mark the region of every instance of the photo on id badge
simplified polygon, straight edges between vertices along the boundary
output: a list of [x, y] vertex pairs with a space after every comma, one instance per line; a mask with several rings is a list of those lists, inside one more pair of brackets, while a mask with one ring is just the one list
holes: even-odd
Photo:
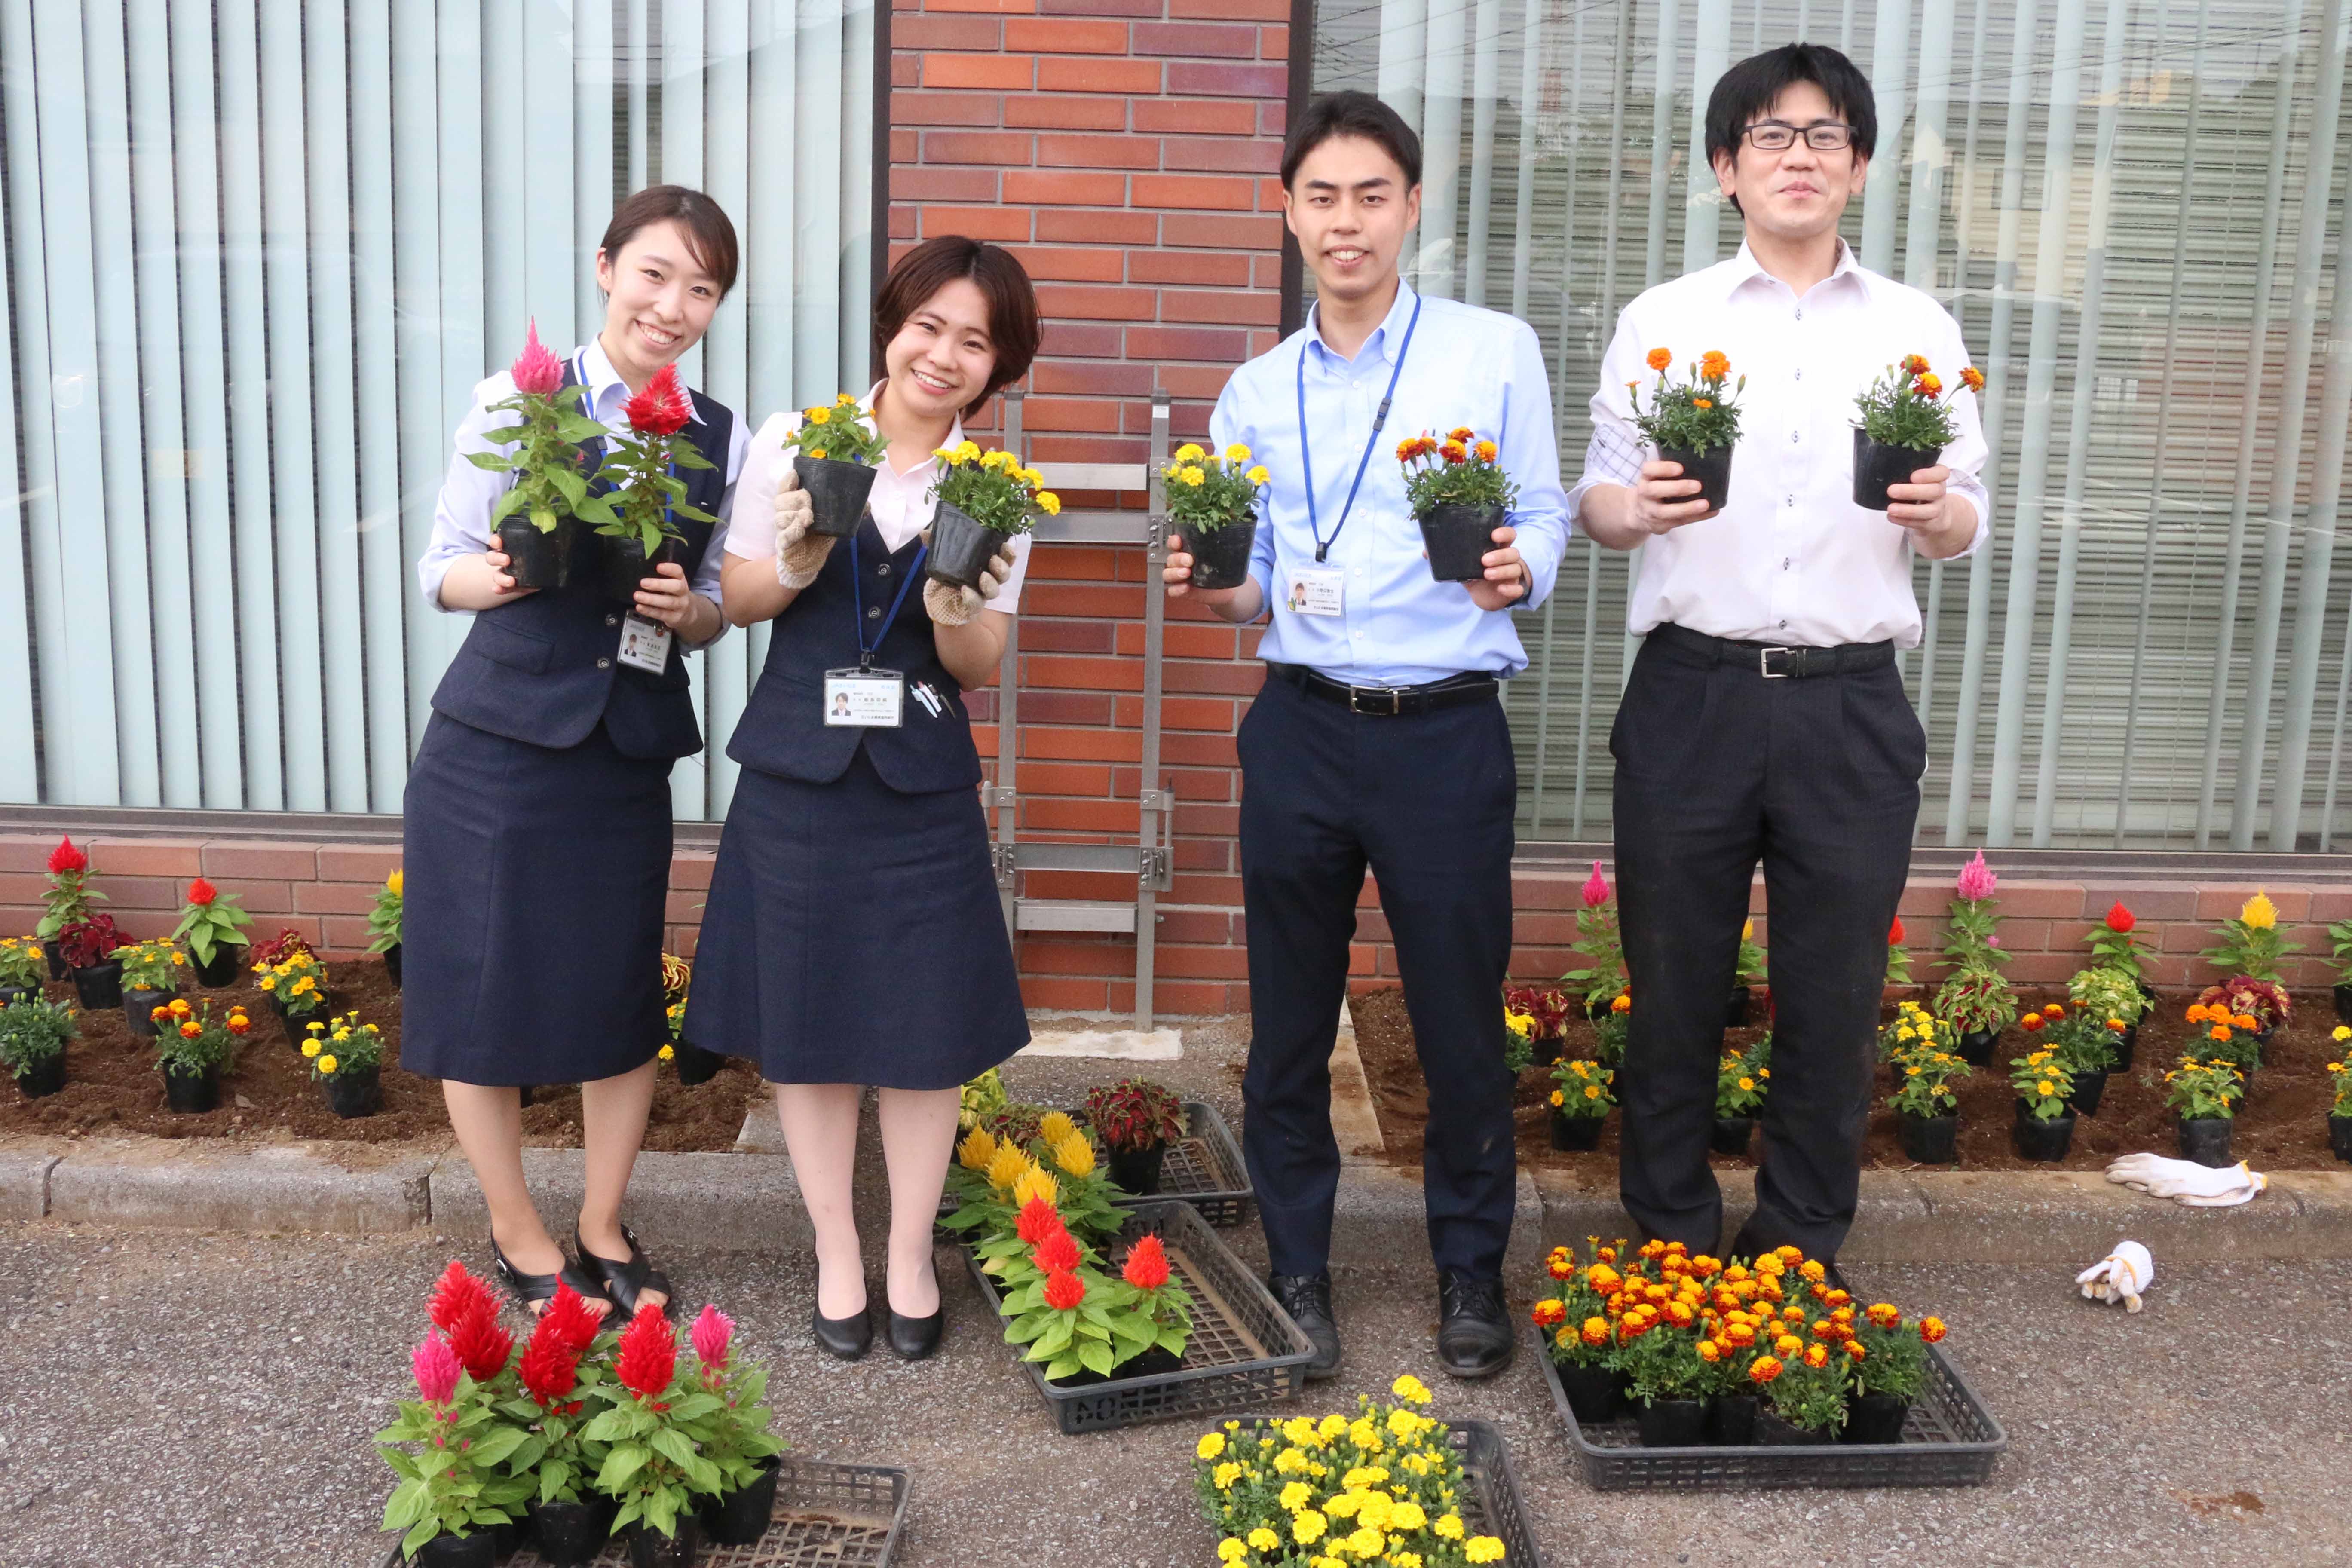
[[904, 678], [900, 672], [876, 668], [827, 670], [824, 679], [824, 711], [826, 727], [898, 727], [903, 723]]
[[1290, 568], [1288, 587], [1286, 593], [1286, 606], [1296, 615], [1334, 616], [1343, 614], [1344, 571], [1338, 567], [1305, 563]]

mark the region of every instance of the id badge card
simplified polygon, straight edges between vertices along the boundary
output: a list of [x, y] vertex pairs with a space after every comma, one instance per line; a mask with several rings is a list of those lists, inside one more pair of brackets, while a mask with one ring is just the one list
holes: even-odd
[[623, 629], [617, 656], [622, 663], [655, 674], [660, 674], [666, 668], [673, 640], [671, 628], [634, 614], [623, 616]]
[[1320, 616], [1338, 616], [1343, 614], [1345, 572], [1341, 568], [1319, 564], [1301, 564], [1291, 569], [1286, 595], [1286, 606], [1294, 614]]
[[835, 669], [826, 672], [824, 683], [824, 722], [827, 727], [894, 728], [902, 726], [906, 683], [901, 672], [877, 668]]

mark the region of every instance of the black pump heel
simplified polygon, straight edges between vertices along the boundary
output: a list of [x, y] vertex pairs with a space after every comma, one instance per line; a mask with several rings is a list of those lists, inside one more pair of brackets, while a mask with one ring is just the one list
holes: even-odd
[[[891, 1351], [902, 1360], [919, 1361], [933, 1354], [942, 1340], [944, 1325], [944, 1293], [941, 1289], [940, 1304], [931, 1314], [921, 1317], [911, 1317], [901, 1314], [893, 1307], [888, 1310], [887, 1339]], [[934, 1264], [935, 1289], [937, 1285], [936, 1268]]]
[[861, 1360], [870, 1347], [873, 1336], [872, 1315], [869, 1307], [852, 1317], [829, 1320], [813, 1306], [811, 1328], [819, 1346], [835, 1356], [846, 1361]]

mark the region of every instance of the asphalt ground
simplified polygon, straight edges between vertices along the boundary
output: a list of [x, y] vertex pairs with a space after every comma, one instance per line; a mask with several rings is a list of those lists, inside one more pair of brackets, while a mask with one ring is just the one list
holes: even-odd
[[[1587, 1491], [1569, 1471], [1540, 1371], [1526, 1355], [1488, 1385], [1453, 1385], [1433, 1365], [1434, 1308], [1425, 1267], [1345, 1271], [1338, 1282], [1348, 1366], [1289, 1409], [1344, 1408], [1411, 1370], [1438, 1389], [1436, 1412], [1496, 1420], [1509, 1440], [1548, 1563], [2310, 1564], [2352, 1562], [2345, 1427], [2352, 1421], [2352, 1262], [2165, 1267], [2141, 1316], [2079, 1300], [2069, 1258], [2021, 1267], [1851, 1267], [1854, 1287], [1951, 1320], [1950, 1351], [2008, 1428], [2011, 1447], [1987, 1488], [1952, 1490], [1632, 1496]], [[0, 1229], [0, 1565], [373, 1567], [387, 1548], [374, 1529], [389, 1478], [368, 1444], [403, 1391], [426, 1289], [449, 1256], [484, 1252], [475, 1238], [206, 1237], [50, 1225]], [[948, 1253], [940, 1255], [951, 1323], [940, 1360], [909, 1366], [880, 1351], [856, 1365], [824, 1358], [806, 1338], [814, 1278], [806, 1261], [741, 1254], [663, 1253], [686, 1304], [714, 1299], [740, 1320], [744, 1350], [770, 1360], [778, 1430], [810, 1457], [902, 1466], [912, 1472], [912, 1506], [896, 1563], [1039, 1568], [1210, 1568], [1213, 1542], [1190, 1495], [1191, 1423], [1062, 1438]]]

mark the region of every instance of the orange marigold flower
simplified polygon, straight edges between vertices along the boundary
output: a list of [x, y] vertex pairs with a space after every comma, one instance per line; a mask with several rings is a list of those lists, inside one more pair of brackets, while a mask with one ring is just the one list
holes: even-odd
[[1715, 405], [1711, 400], [1705, 398], [1695, 398], [1692, 403], [1695, 407], [1703, 410], [1711, 410]]
[[1779, 1376], [1783, 1369], [1782, 1361], [1769, 1355], [1758, 1358], [1750, 1366], [1748, 1372], [1749, 1378], [1759, 1384], [1768, 1384]]
[[2185, 1015], [2186, 1020], [2191, 1023], [2204, 1023], [2209, 1016], [2208, 1010], [2202, 1004], [2192, 1003], [2188, 1008]]
[[1475, 434], [1472, 428], [1465, 426], [1453, 428], [1448, 433], [1449, 437], [1455, 441], [1467, 443], [1475, 439]]
[[1980, 371], [1972, 366], [1963, 368], [1960, 374], [1962, 383], [1972, 392], [1981, 392], [1986, 384], [1986, 379]]
[[1629, 1012], [1632, 1005], [1629, 993], [1622, 993], [1611, 1003], [1611, 1011], [1620, 1014]]
[[1496, 460], [1498, 455], [1498, 447], [1492, 441], [1481, 440], [1476, 443], [1474, 451], [1480, 461], [1492, 462]]
[[1700, 373], [1703, 378], [1719, 379], [1727, 374], [1730, 367], [1728, 358], [1719, 351], [1708, 351], [1703, 354], [1700, 363]]
[[1711, 1363], [1720, 1362], [1724, 1348], [1712, 1340], [1700, 1340], [1696, 1346], [1697, 1353], [1702, 1360]]
[[1921, 1339], [1929, 1344], [1938, 1342], [1946, 1337], [1948, 1331], [1946, 1324], [1937, 1317], [1928, 1316], [1920, 1320], [1918, 1327]]
[[1447, 464], [1458, 465], [1467, 461], [1468, 452], [1466, 447], [1462, 442], [1450, 440], [1440, 447], [1440, 454]]
[[1587, 1318], [1580, 1327], [1580, 1336], [1587, 1345], [1599, 1346], [1605, 1344], [1610, 1337], [1609, 1326], [1605, 1320], [1598, 1316]]
[[1853, 1361], [1859, 1362], [1866, 1358], [1866, 1349], [1859, 1340], [1849, 1340], [1845, 1344], [1845, 1352]]
[[1566, 1305], [1559, 1300], [1547, 1300], [1537, 1304], [1532, 1312], [1532, 1321], [1537, 1326], [1549, 1329], [1557, 1327], [1566, 1321]]
[[1798, 1268], [1801, 1277], [1809, 1281], [1818, 1283], [1825, 1278], [1825, 1268], [1820, 1261], [1808, 1259]]
[[1658, 347], [1650, 351], [1646, 357], [1646, 363], [1653, 371], [1664, 372], [1672, 363], [1672, 353], [1667, 348]]
[[1872, 1304], [1867, 1310], [1867, 1317], [1874, 1325], [1882, 1329], [1894, 1327], [1900, 1321], [1900, 1310], [1891, 1303], [1881, 1302]]
[[1807, 1347], [1803, 1352], [1803, 1361], [1807, 1366], [1818, 1369], [1827, 1364], [1830, 1352], [1825, 1345], [1816, 1343]]
[[2225, 1042], [2232, 1038], [2232, 1033], [2228, 1025], [2215, 1025], [2208, 1031], [2209, 1038], [2218, 1042]]
[[1943, 386], [1940, 378], [1930, 373], [1918, 376], [1915, 386], [1925, 395], [1932, 396], [1939, 394]]
[[2027, 1032], [2038, 1032], [2044, 1025], [2045, 1021], [2040, 1013], [2029, 1013], [2020, 1019], [2020, 1026]]
[[1723, 1338], [1736, 1347], [1745, 1348], [1755, 1343], [1756, 1331], [1752, 1326], [1743, 1322], [1730, 1322], [1723, 1331]]
[[1902, 367], [1906, 373], [1916, 376], [1927, 372], [1930, 363], [1918, 354], [1906, 355], [1902, 363]]

